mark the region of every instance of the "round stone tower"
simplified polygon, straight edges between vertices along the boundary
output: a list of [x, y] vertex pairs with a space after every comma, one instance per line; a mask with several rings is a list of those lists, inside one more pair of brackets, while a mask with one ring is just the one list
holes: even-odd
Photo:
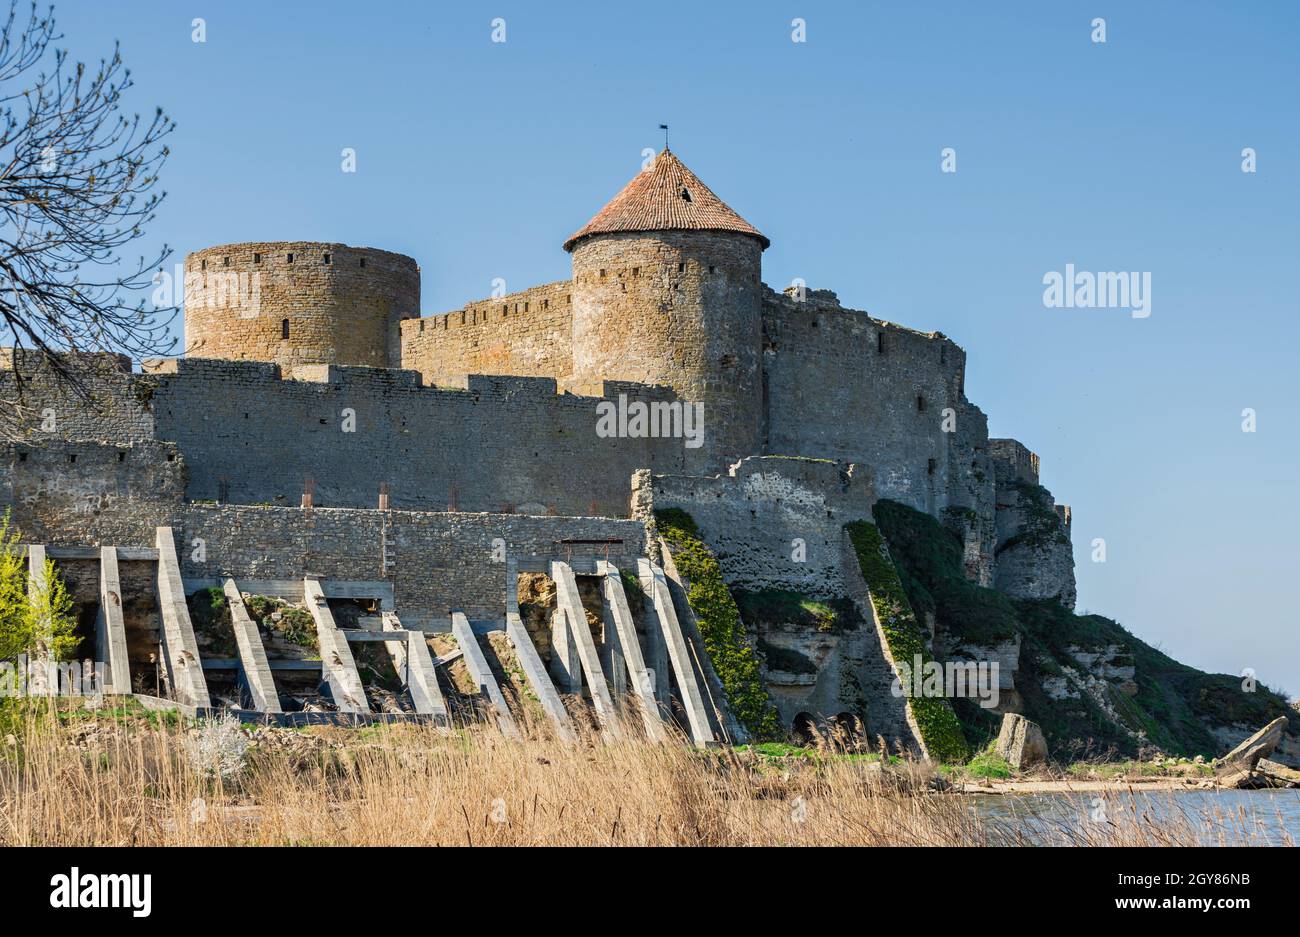
[[601, 380], [624, 380], [672, 386], [683, 401], [703, 404], [704, 446], [687, 454], [695, 468], [719, 468], [729, 459], [759, 453], [762, 398], [761, 359], [761, 254], [770, 241], [724, 203], [670, 151], [665, 150], [563, 246], [573, 255], [573, 383], [598, 393]]
[[419, 316], [420, 284], [419, 267], [411, 257], [380, 250], [314, 242], [260, 242], [217, 246], [189, 254], [185, 267], [185, 352], [188, 356], [275, 362], [285, 367], [308, 364], [329, 364], [400, 367], [400, 320]]

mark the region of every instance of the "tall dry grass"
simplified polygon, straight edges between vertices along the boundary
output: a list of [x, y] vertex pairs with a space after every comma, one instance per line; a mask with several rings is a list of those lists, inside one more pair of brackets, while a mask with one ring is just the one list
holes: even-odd
[[[0, 845], [243, 845], [247, 844], [440, 845], [1019, 845], [1031, 843], [1175, 845], [1203, 840], [1205, 817], [1166, 815], [1158, 821], [1141, 809], [1110, 809], [1107, 823], [1090, 822], [1096, 794], [1080, 800], [1078, 814], [1034, 821], [989, 818], [968, 797], [936, 791], [927, 765], [884, 766], [863, 759], [831, 756], [790, 765], [732, 751], [694, 752], [682, 738], [661, 746], [634, 739], [607, 745], [591, 734], [574, 746], [561, 743], [535, 725], [523, 741], [511, 741], [483, 724], [446, 734], [427, 726], [399, 725], [366, 729], [258, 730], [230, 778], [204, 770], [194, 742], [214, 730], [107, 712], [56, 719], [48, 712], [27, 712], [0, 745]], [[1226, 812], [1214, 821], [1224, 843], [1250, 842], [1249, 827]], [[1123, 795], [1107, 795], [1115, 808]]]

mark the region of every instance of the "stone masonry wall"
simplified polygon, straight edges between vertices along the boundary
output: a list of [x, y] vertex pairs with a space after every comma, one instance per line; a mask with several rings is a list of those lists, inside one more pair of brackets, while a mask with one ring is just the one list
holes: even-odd
[[[298, 579], [309, 573], [332, 579], [380, 580], [380, 543], [387, 534], [396, 611], [419, 617], [446, 617], [453, 608], [473, 618], [505, 618], [505, 564], [493, 560], [494, 540], [503, 540], [507, 555], [556, 555], [558, 539], [622, 539], [610, 552], [644, 555], [644, 526], [638, 522], [595, 517], [547, 517], [498, 514], [283, 508], [236, 505], [185, 505], [175, 525], [185, 578], [232, 576], [238, 579]], [[196, 563], [191, 546], [196, 537], [204, 541], [204, 560]]]
[[513, 375], [551, 377], [564, 387], [572, 369], [571, 347], [572, 329], [572, 284], [567, 279], [501, 297], [473, 302], [456, 311], [402, 322], [401, 327], [401, 368], [419, 371], [426, 385], [441, 386], [462, 381], [465, 374]]
[[636, 484], [650, 486], [648, 499], [634, 491], [634, 499], [645, 509], [679, 508], [690, 514], [716, 555], [728, 586], [754, 591], [777, 589], [797, 592], [815, 598], [836, 598], [845, 595], [840, 558], [844, 524], [856, 520], [870, 520], [874, 496], [870, 474], [863, 466], [792, 457], [758, 457], [741, 460], [725, 475], [706, 477], [671, 475], [638, 476]]
[[[418, 510], [492, 511], [627, 516], [631, 478], [634, 470], [681, 471], [684, 450], [683, 439], [601, 438], [596, 434], [598, 398], [558, 394], [553, 379], [469, 376], [463, 390], [423, 388], [415, 371], [354, 368], [301, 369], [306, 380], [280, 380], [275, 365], [183, 359], [172, 363], [172, 374], [159, 374], [151, 402], [160, 438], [176, 441], [191, 471], [188, 498], [297, 506], [307, 478], [314, 480], [316, 505], [332, 507], [377, 507], [380, 483], [389, 485], [391, 507]], [[624, 393], [629, 401], [670, 400], [667, 391], [609, 383], [604, 389], [611, 402]]]
[[573, 381], [576, 388], [609, 378], [671, 386], [683, 400], [704, 403], [705, 444], [690, 454], [691, 472], [719, 471], [730, 460], [759, 452], [758, 426], [761, 418], [760, 311], [761, 247], [756, 239], [743, 235], [690, 231], [666, 231], [649, 234], [607, 234], [586, 238], [573, 250]]
[[185, 261], [185, 354], [199, 357], [269, 361], [288, 368], [304, 364], [333, 364], [387, 367], [400, 364], [399, 322], [419, 315], [420, 278], [418, 265], [409, 257], [381, 250], [318, 242], [255, 242], [217, 246], [190, 254]]
[[967, 574], [984, 585], [992, 584], [994, 474], [989, 461], [986, 417], [964, 395], [965, 352], [940, 333], [923, 333], [871, 318], [867, 313], [842, 307], [833, 292], [808, 290], [801, 301], [793, 290], [779, 295], [769, 290], [763, 295], [765, 429], [764, 452], [852, 461], [873, 468], [876, 497], [896, 500], [936, 516], [957, 531], [967, 545]]

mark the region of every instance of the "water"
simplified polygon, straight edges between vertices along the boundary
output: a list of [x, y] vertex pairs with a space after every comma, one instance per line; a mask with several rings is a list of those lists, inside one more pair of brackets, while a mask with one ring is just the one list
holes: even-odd
[[1300, 789], [1251, 791], [1225, 790], [1157, 790], [1136, 792], [1012, 793], [997, 795], [976, 794], [965, 795], [981, 818], [997, 824], [1005, 824], [1039, 842], [1062, 842], [1062, 830], [1086, 830], [1088, 824], [1113, 823], [1123, 827], [1146, 814], [1153, 821], [1187, 819], [1197, 838], [1195, 845], [1300, 845]]

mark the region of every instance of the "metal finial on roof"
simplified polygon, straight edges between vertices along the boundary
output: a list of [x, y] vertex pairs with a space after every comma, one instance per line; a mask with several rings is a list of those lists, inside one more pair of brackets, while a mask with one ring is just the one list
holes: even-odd
[[664, 141], [665, 139], [664, 148], [665, 150], [669, 150], [668, 131], [669, 128], [667, 124], [660, 124], [658, 128], [664, 131]]

